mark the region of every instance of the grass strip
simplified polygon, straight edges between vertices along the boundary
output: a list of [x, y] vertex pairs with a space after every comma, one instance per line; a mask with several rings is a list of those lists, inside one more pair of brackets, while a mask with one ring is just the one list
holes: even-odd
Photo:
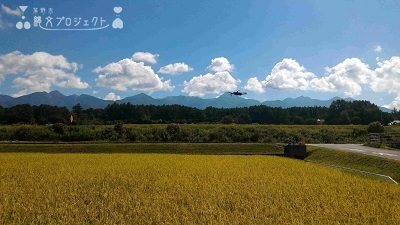
[[192, 154], [219, 155], [223, 154], [236, 155], [253, 155], [257, 154], [262, 155], [276, 155], [283, 154], [283, 146], [273, 144], [261, 143], [128, 143], [130, 144], [123, 143], [119, 144], [115, 143], [87, 144], [34, 144], [22, 144], [20, 143], [16, 144], [8, 143], [6, 144], [0, 144], [0, 152], [19, 152], [42, 153], [152, 153], [187, 154]]
[[313, 162], [319, 163], [323, 163], [355, 169], [369, 172], [374, 173], [386, 175], [392, 177], [395, 181], [400, 182], [400, 161], [388, 159], [357, 153], [348, 152], [320, 147], [314, 146], [307, 146], [307, 156], [306, 160]]

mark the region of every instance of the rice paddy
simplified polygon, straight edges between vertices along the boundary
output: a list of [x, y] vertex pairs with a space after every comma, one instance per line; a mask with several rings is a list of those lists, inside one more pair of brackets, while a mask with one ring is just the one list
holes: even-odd
[[62, 154], [40, 153], [0, 153], [0, 224], [400, 224], [400, 186], [382, 181], [362, 178], [342, 171], [301, 161], [274, 156], [146, 154], [90, 154], [80, 153]]

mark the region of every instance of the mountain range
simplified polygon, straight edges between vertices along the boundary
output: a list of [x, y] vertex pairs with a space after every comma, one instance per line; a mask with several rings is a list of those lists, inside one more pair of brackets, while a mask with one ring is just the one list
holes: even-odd
[[[159, 99], [154, 98], [142, 93], [140, 94], [115, 101], [117, 103], [129, 103], [137, 105], [171, 105], [176, 104], [203, 109], [209, 106], [220, 108], [224, 108], [247, 107], [257, 105], [264, 105], [272, 107], [280, 107], [284, 108], [295, 107], [303, 107], [316, 106], [329, 107], [332, 102], [342, 98], [336, 97], [327, 100], [320, 100], [302, 96], [295, 98], [287, 98], [283, 100], [266, 101], [262, 102], [252, 99], [248, 99], [236, 96], [231, 96], [228, 92], [216, 98], [210, 99], [206, 99], [190, 96], [170, 96]], [[39, 105], [43, 104], [63, 107], [64, 106], [70, 109], [75, 105], [79, 103], [84, 109], [89, 108], [105, 108], [108, 104], [112, 104], [115, 102], [111, 100], [103, 100], [87, 94], [65, 96], [57, 90], [48, 93], [46, 92], [38, 92], [18, 97], [15, 98], [7, 95], [0, 95], [0, 105], [4, 107], [11, 107], [20, 104], [24, 104]], [[382, 111], [387, 112], [391, 110], [380, 107]], [[345, 101], [352, 101], [355, 99], [346, 98]]]

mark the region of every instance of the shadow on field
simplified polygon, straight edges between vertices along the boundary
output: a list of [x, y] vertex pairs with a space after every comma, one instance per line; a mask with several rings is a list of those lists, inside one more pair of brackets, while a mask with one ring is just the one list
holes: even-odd
[[306, 154], [306, 158], [310, 157], [314, 152], [314, 150], [308, 150]]

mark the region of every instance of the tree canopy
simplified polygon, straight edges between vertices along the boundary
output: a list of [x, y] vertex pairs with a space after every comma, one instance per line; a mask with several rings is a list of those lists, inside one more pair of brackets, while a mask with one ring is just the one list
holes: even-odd
[[396, 108], [390, 113], [385, 113], [380, 110], [378, 106], [367, 101], [354, 101], [336, 100], [328, 107], [306, 107], [276, 108], [263, 105], [237, 108], [219, 108], [209, 107], [202, 109], [178, 105], [134, 105], [130, 103], [124, 103], [120, 104], [114, 103], [109, 105], [103, 109], [83, 109], [80, 104], [75, 105], [70, 112], [66, 107], [61, 107], [45, 105], [33, 106], [28, 104], [18, 105], [7, 108], [0, 107], [0, 124], [50, 124], [61, 123], [68, 124], [70, 116], [73, 115], [74, 119], [73, 124], [115, 124], [116, 122], [146, 124], [147, 123], [228, 123], [247, 124], [251, 123], [268, 124], [317, 124], [317, 121], [325, 121], [326, 124], [362, 124], [366, 125], [376, 121], [386, 124], [400, 116]]

